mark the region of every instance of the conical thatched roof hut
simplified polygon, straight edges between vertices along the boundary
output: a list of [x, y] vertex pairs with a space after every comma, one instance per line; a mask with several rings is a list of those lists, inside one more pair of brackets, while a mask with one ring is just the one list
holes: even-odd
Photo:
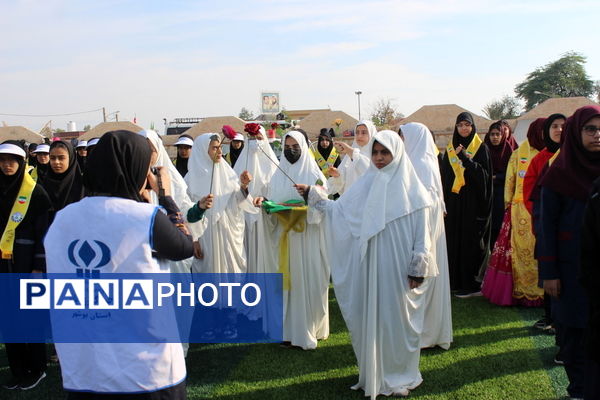
[[7, 140], [24, 140], [29, 143], [36, 143], [38, 144], [44, 142], [44, 137], [22, 126], [4, 126], [0, 128], [0, 142]]
[[358, 120], [343, 111], [314, 111], [306, 117], [298, 122], [299, 127], [308, 133], [309, 139], [314, 140], [318, 137], [319, 133], [322, 128], [333, 128], [338, 132], [334, 121], [338, 119], [343, 120], [339, 128], [339, 136], [341, 136], [344, 131], [349, 130], [353, 131]]
[[126, 130], [134, 132], [138, 132], [144, 129], [143, 128], [131, 122], [127, 121], [120, 122], [104, 122], [97, 125], [81, 136], [80, 135], [79, 140], [85, 140], [87, 141], [95, 137], [100, 138], [104, 134], [111, 131], [122, 130]]

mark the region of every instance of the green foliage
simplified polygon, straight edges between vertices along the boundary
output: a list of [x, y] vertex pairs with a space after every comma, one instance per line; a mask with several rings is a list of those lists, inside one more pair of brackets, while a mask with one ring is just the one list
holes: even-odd
[[386, 129], [390, 128], [394, 120], [404, 117], [404, 115], [396, 110], [396, 106], [390, 98], [386, 99], [380, 98], [374, 106], [370, 117], [373, 123], [380, 129]]
[[517, 117], [521, 114], [522, 106], [517, 98], [506, 95], [499, 100], [495, 100], [486, 105], [483, 109], [483, 111], [489, 119], [493, 120], [508, 119], [512, 119]]
[[255, 119], [255, 117], [253, 113], [248, 109], [244, 107], [240, 110], [240, 112], [238, 116], [241, 119], [245, 121], [250, 121]]
[[83, 129], [83, 131], [87, 132], [88, 131], [91, 129], [91, 125], [87, 124], [86, 124]]
[[597, 84], [594, 83], [587, 74], [584, 65], [586, 62], [586, 57], [576, 52], [569, 52], [564, 54], [561, 58], [542, 67], [539, 67], [529, 74], [526, 79], [515, 87], [515, 92], [519, 98], [525, 100], [526, 104], [526, 109], [529, 110], [545, 100], [549, 97], [573, 97], [580, 96], [591, 97], [597, 90]]

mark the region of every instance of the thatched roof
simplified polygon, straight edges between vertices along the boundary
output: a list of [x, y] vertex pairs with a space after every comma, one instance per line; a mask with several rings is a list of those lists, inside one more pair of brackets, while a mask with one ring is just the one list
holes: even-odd
[[38, 144], [43, 142], [44, 137], [22, 126], [4, 126], [0, 128], [0, 142], [7, 140], [24, 140], [30, 143], [36, 143]]
[[419, 122], [425, 124], [433, 133], [453, 132], [456, 118], [461, 112], [469, 112], [473, 115], [475, 124], [478, 132], [486, 132], [490, 125], [493, 121], [481, 116], [455, 104], [445, 104], [441, 105], [425, 105], [407, 117], [399, 121], [395, 129], [400, 125], [412, 122]]
[[122, 130], [126, 130], [134, 132], [138, 132], [144, 129], [143, 128], [126, 120], [121, 122], [104, 122], [99, 124], [81, 136], [80, 135], [79, 140], [83, 140], [87, 141], [95, 137], [99, 138], [104, 134], [111, 131]]
[[[237, 132], [244, 134], [244, 127], [246, 122], [239, 118], [234, 116], [224, 116], [220, 117], [209, 117], [205, 118], [200, 122], [194, 125], [184, 133], [194, 138], [205, 133], [221, 133], [223, 125], [229, 125]], [[177, 135], [168, 135], [172, 137]], [[166, 136], [162, 138], [165, 139]]]
[[342, 111], [315, 111], [297, 123], [301, 129], [305, 130], [311, 139], [316, 139], [318, 136], [321, 128], [332, 128], [337, 129], [334, 123], [335, 119], [341, 119], [342, 122], [339, 128], [339, 137], [345, 130], [354, 130], [355, 127], [358, 120]]
[[579, 108], [589, 105], [599, 105], [595, 102], [586, 97], [571, 97], [569, 98], [550, 98], [541, 103], [526, 113], [517, 118], [518, 121], [525, 120], [534, 120], [538, 118], [545, 118], [555, 113], [561, 113], [568, 117], [574, 113]]

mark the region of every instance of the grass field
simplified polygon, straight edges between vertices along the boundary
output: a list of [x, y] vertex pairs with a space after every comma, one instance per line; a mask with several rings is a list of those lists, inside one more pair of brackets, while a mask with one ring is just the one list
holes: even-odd
[[[484, 298], [453, 299], [454, 342], [450, 350], [430, 349], [422, 351], [421, 370], [425, 382], [409, 396], [414, 399], [512, 399], [527, 400], [556, 399], [565, 396], [567, 383], [563, 368], [552, 363], [555, 350], [553, 337], [530, 327], [541, 315], [541, 309], [502, 308], [490, 305]], [[347, 331], [331, 290], [330, 310], [331, 334], [329, 339], [320, 343], [316, 351], [307, 351], [282, 348], [276, 344], [229, 345], [191, 345], [187, 360], [188, 372], [188, 399], [363, 399], [363, 392], [352, 391], [348, 388], [356, 382], [358, 372]], [[63, 399], [58, 365], [53, 364], [49, 366], [48, 377], [39, 387], [27, 392], [0, 389], [0, 399]], [[4, 350], [0, 354], [0, 381], [6, 380], [9, 376]]]

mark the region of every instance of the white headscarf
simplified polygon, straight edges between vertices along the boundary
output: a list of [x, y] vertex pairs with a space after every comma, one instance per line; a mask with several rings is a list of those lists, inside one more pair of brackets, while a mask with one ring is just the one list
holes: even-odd
[[[180, 209], [182, 213], [186, 213], [188, 208], [193, 205], [187, 194], [187, 184], [181, 176], [174, 165], [171, 161], [159, 135], [153, 130], [141, 130], [139, 134], [148, 139], [156, 151], [158, 156], [156, 163], [151, 167], [166, 167], [169, 173], [171, 182], [171, 194], [175, 202]], [[153, 204], [158, 204], [158, 199], [155, 192], [151, 192]]]
[[[293, 165], [282, 155], [279, 166], [295, 183], [313, 185], [319, 180], [325, 185], [326, 179], [315, 161], [311, 156], [304, 135], [297, 131], [290, 131], [284, 136], [282, 144], [285, 145], [286, 137], [291, 137], [297, 141], [302, 151], [300, 157]], [[292, 182], [278, 168], [273, 175], [270, 185], [270, 189], [268, 199], [277, 202], [281, 202], [293, 199], [298, 199], [303, 200], [294, 187]]]
[[404, 138], [405, 151], [411, 161], [416, 173], [420, 180], [426, 188], [434, 193], [443, 202], [443, 191], [437, 155], [438, 153], [436, 146], [430, 131], [424, 124], [418, 123], [408, 123], [400, 127]]
[[244, 147], [241, 152], [234, 167], [234, 171], [239, 175], [246, 169], [254, 177], [248, 187], [249, 193], [254, 197], [261, 196], [265, 196], [267, 192], [269, 183], [279, 163], [277, 157], [273, 151], [267, 140], [263, 126], [260, 130], [263, 136], [263, 140], [251, 140], [247, 136]]
[[[220, 136], [216, 133], [206, 133], [196, 137], [188, 165], [188, 172], [184, 178], [188, 186], [188, 193], [193, 201], [198, 201], [209, 194], [213, 194], [214, 196], [212, 208], [207, 210], [204, 215], [210, 218], [213, 224], [219, 220], [226, 207], [229, 202], [230, 197], [235, 191], [240, 189], [240, 183], [237, 175], [228, 163], [222, 157], [220, 162], [214, 163], [209, 156], [208, 151], [211, 140], [215, 135], [221, 142]], [[214, 172], [211, 192], [211, 176], [213, 172], [214, 165]]]
[[344, 190], [346, 190], [365, 172], [369, 165], [371, 156], [370, 151], [370, 146], [373, 136], [377, 131], [375, 126], [371, 120], [361, 120], [356, 124], [355, 131], [358, 126], [363, 125], [367, 127], [369, 136], [369, 140], [367, 144], [363, 146], [359, 146], [355, 138], [352, 144], [352, 148], [359, 149], [359, 154], [352, 159], [348, 156], [345, 156], [339, 168], [340, 173], [344, 175]]
[[366, 254], [368, 240], [376, 235], [384, 229], [387, 223], [433, 204], [431, 196], [418, 178], [408, 157], [404, 157], [404, 145], [398, 134], [388, 129], [375, 134], [370, 146], [371, 150], [375, 140], [388, 149], [393, 154], [393, 159], [388, 165], [381, 169], [377, 169], [374, 164], [370, 164], [369, 170], [336, 201], [349, 225], [352, 235], [359, 238], [361, 249], [361, 260]]

